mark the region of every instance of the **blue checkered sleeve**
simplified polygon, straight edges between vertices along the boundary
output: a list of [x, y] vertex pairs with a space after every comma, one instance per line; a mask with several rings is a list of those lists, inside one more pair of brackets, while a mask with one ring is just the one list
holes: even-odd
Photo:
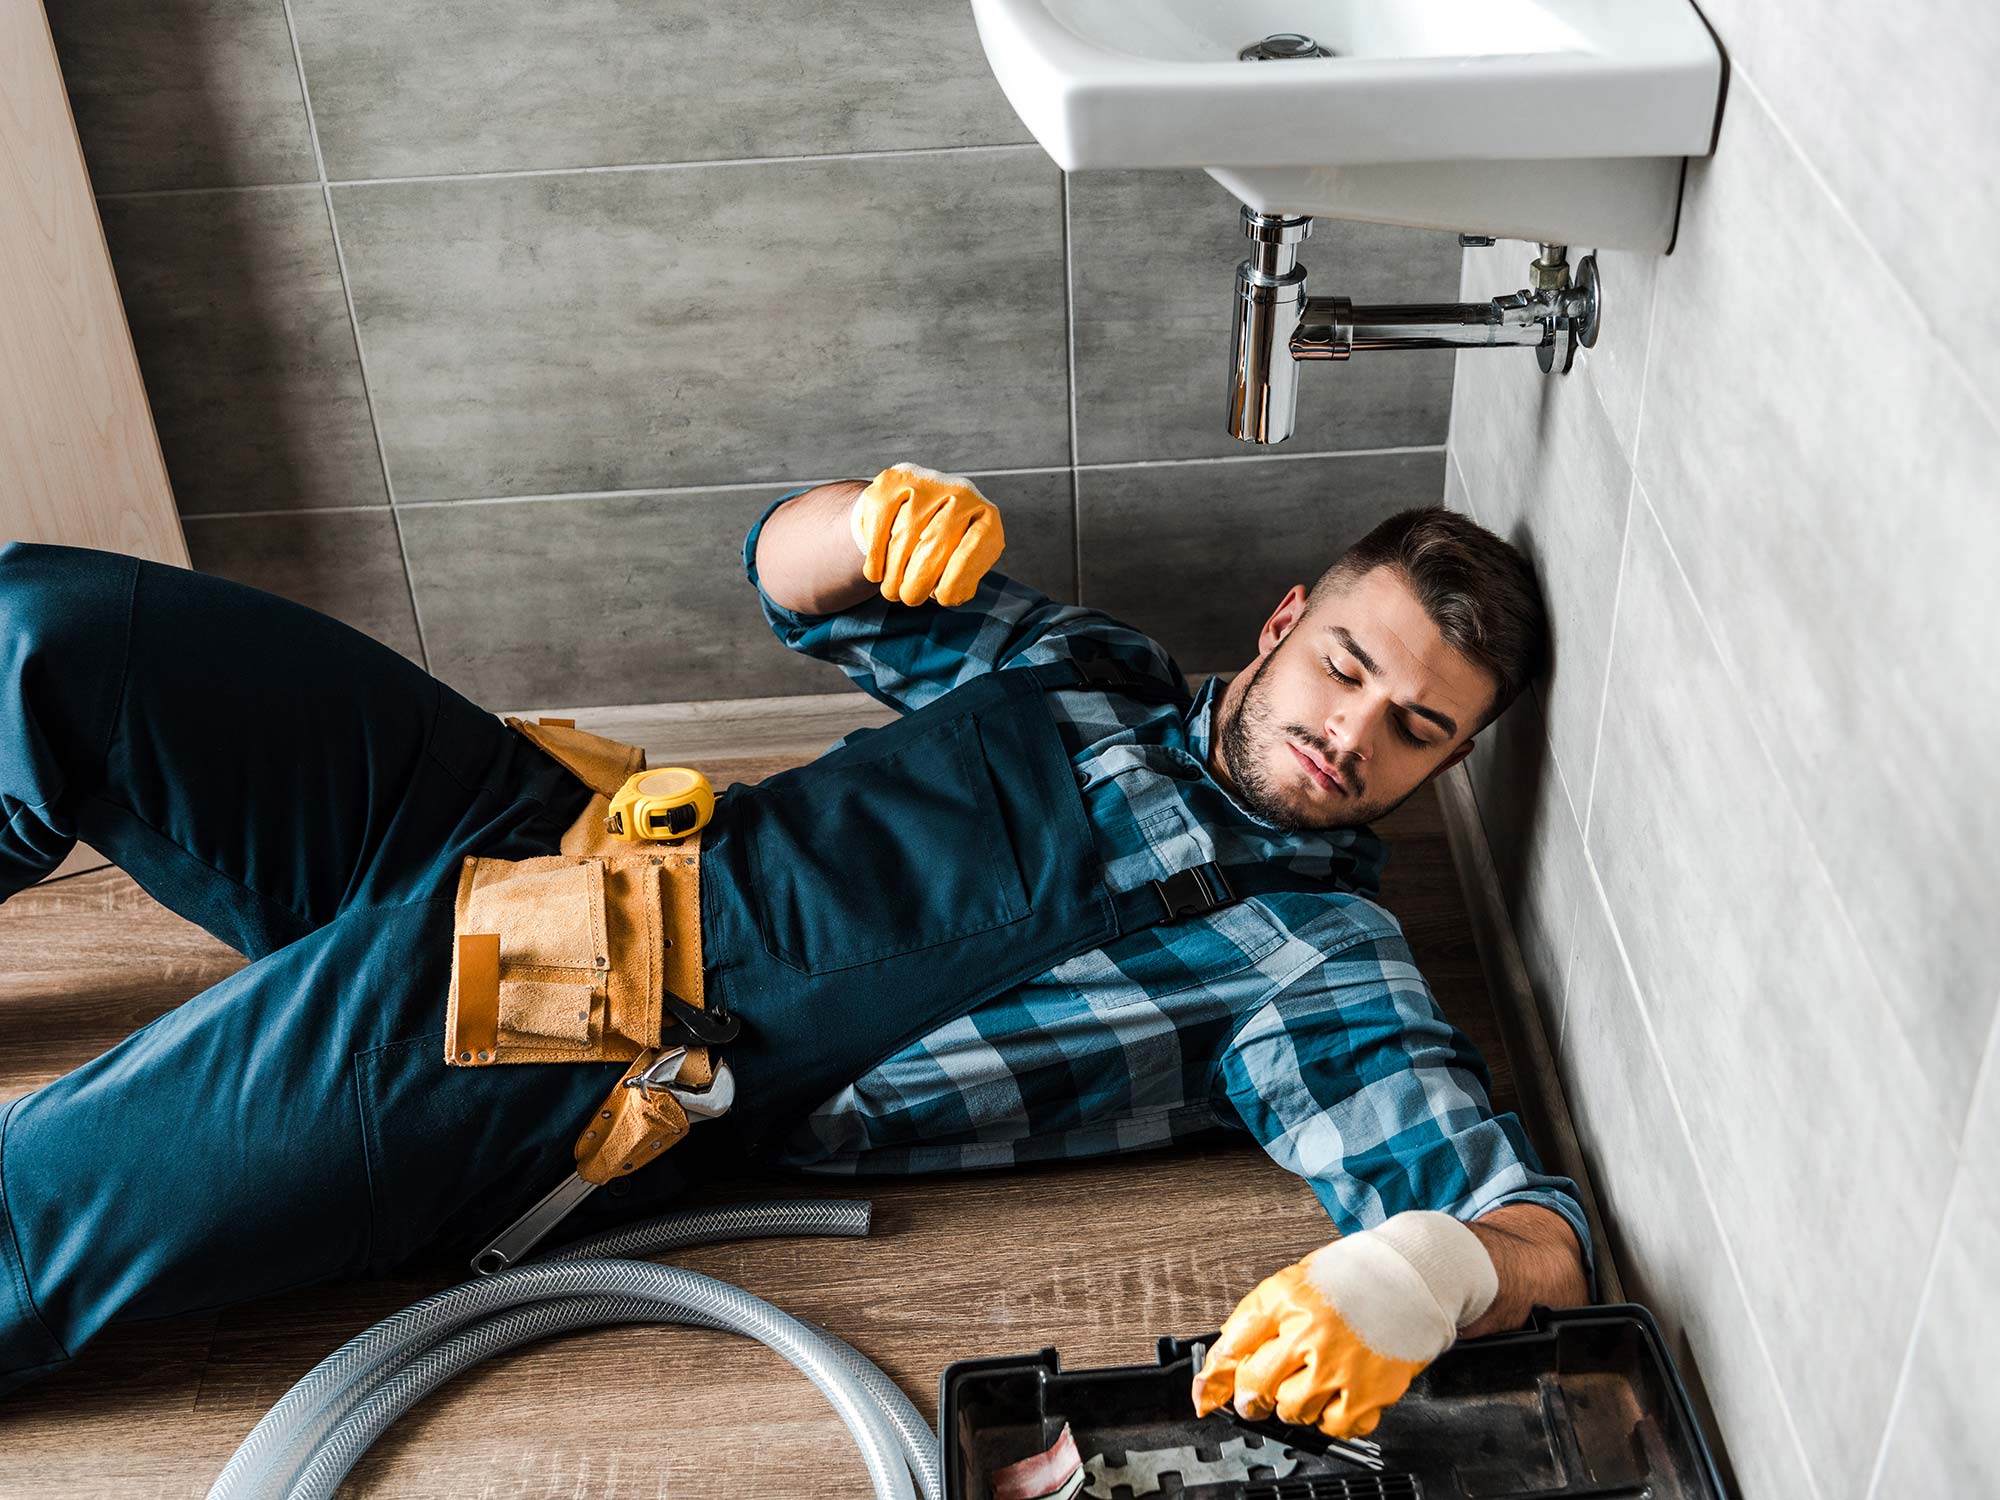
[[1310, 920], [1300, 924], [1298, 936], [1325, 951], [1242, 1021], [1217, 1059], [1214, 1087], [1275, 1161], [1306, 1180], [1341, 1233], [1368, 1228], [1405, 1209], [1434, 1209], [1468, 1221], [1507, 1203], [1529, 1202], [1558, 1213], [1573, 1227], [1594, 1284], [1590, 1235], [1574, 1182], [1544, 1171], [1516, 1116], [1491, 1111], [1488, 1072], [1471, 1043], [1440, 1012], [1393, 917], [1371, 903], [1346, 906], [1344, 941], [1315, 940]]
[[764, 526], [777, 507], [804, 490], [775, 499], [746, 535], [743, 557], [746, 576], [756, 588], [766, 620], [787, 648], [837, 665], [865, 692], [900, 712], [914, 711], [973, 677], [1005, 667], [1039, 664], [1079, 656], [1112, 657], [1135, 672], [1170, 682], [1183, 694], [1188, 689], [1180, 668], [1153, 639], [1101, 612], [1060, 602], [996, 571], [988, 571], [969, 602], [948, 608], [930, 600], [913, 608], [875, 596], [836, 614], [806, 614], [779, 606], [764, 590], [756, 568], [756, 547]]

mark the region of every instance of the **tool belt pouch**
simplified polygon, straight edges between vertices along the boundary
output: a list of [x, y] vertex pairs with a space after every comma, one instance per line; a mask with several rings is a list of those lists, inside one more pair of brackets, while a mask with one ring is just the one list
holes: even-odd
[[[651, 1060], [649, 1056], [636, 1060], [577, 1138], [572, 1149], [579, 1177], [601, 1186], [656, 1159], [685, 1136], [690, 1124], [684, 1111], [670, 1093], [625, 1086]], [[702, 1079], [689, 1082], [704, 1087], [710, 1078], [704, 1063]]]
[[520, 860], [467, 857], [461, 871], [454, 912], [455, 948], [447, 1019], [446, 1062], [459, 1067], [511, 1063], [631, 1061], [661, 1045], [663, 988], [700, 1007], [702, 976], [698, 911], [699, 839], [636, 849], [603, 833], [609, 795], [645, 763], [642, 751], [563, 726], [529, 726], [509, 720], [597, 793], [564, 837], [561, 854]]

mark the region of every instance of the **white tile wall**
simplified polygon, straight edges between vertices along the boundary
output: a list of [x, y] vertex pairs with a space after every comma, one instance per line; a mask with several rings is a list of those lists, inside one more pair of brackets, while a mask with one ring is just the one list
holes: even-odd
[[1600, 891], [1592, 886], [1578, 914], [1577, 951], [1568, 982], [1574, 1011], [1561, 1045], [1560, 1064], [1565, 1091], [1627, 1282], [1627, 1295], [1649, 1307], [1660, 1322], [1678, 1362], [1727, 1434], [1756, 1434], [1728, 1446], [1737, 1481], [1745, 1497], [1801, 1497], [1813, 1493], [1801, 1446], [1780, 1392], [1782, 1388], [1709, 1203], [1707, 1192]]
[[[1636, 518], [1588, 848], [1643, 992], [1661, 997], [1650, 1018], [1729, 1241], [1808, 1446], [1822, 1462], [1825, 1493], [1856, 1496], [1874, 1456], [1950, 1179], [1952, 1142], [1915, 1059], [1842, 921], [1804, 832], [1760, 754], [1663, 535], [1648, 515]], [[1900, 1233], [1869, 1233], [1854, 1217], [1864, 1183], [1870, 1224], [1896, 1224]]]
[[[1995, 429], [1948, 358], [1913, 320], [1896, 318], [1900, 294], [1747, 92], [1736, 97], [1714, 161], [1691, 171], [1680, 246], [1662, 265], [1637, 469], [1744, 694], [1748, 719], [1799, 806], [1872, 964], [1953, 1120], [1963, 1119], [1974, 1061], [1992, 1015], [1992, 933], [1984, 918], [2000, 907], [2000, 797], [1967, 795], [1966, 774], [1993, 766], [2000, 727], [1990, 624], [1975, 603], [1989, 592], [2000, 556], [2000, 504], [1994, 503]], [[1839, 309], [1874, 308], [1860, 338]]]
[[[2000, 56], [2000, 25], [1960, 4], [1954, 20], [1836, 3], [1811, 15], [1722, 0], [1710, 8], [1735, 69], [1715, 157], [1692, 167], [1677, 248], [1668, 258], [1605, 254], [1605, 335], [1567, 380], [1545, 380], [1503, 352], [1459, 357], [1446, 497], [1535, 556], [1559, 636], [1555, 677], [1491, 731], [1469, 767], [1528, 965], [1552, 1024], [1571, 1105], [1627, 1278], [1671, 1332], [1746, 1497], [2000, 1495], [1992, 1436], [2000, 1404], [2000, 1072], [1992, 915], [2000, 900], [2000, 680], [1993, 668], [1989, 600], [2000, 569], [2000, 441], [1989, 263], [2000, 224], [2000, 117], [1983, 82]], [[1466, 255], [1465, 293], [1482, 297], [1518, 284], [1531, 247], [1506, 244]]]
[[1881, 1461], [1875, 1493], [1882, 1500], [1923, 1500], [1923, 1496], [2000, 1496], [2000, 1450], [1994, 1443], [1996, 1418], [2000, 1418], [2000, 1299], [1993, 1294], [2000, 1270], [2000, 1096], [2000, 1024], [1985, 1048], [1984, 1070], [1962, 1150], [1960, 1167]]
[[2000, 401], [2000, 301], [1992, 293], [1993, 246], [2000, 229], [2000, 111], [1992, 91], [1995, 65], [2000, 56], [2000, 11], [1980, 0], [1930, 0], [1921, 6], [1885, 6], [1869, 0], [1825, 0], [1810, 6], [1774, 5], [1765, 0], [1703, 0], [1702, 9], [1732, 57], [1732, 91], [1758, 95], [1843, 216], [1851, 220], [1915, 302], [1949, 355], [1973, 375], [1991, 412]]

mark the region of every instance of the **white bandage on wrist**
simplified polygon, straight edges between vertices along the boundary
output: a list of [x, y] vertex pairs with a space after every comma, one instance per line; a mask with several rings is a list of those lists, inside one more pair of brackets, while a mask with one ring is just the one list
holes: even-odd
[[1429, 1361], [1450, 1346], [1460, 1330], [1482, 1316], [1498, 1294], [1497, 1274], [1481, 1241], [1466, 1225], [1444, 1213], [1418, 1210], [1396, 1214], [1375, 1228], [1344, 1237], [1313, 1253], [1305, 1262], [1307, 1280], [1371, 1349], [1390, 1358]]

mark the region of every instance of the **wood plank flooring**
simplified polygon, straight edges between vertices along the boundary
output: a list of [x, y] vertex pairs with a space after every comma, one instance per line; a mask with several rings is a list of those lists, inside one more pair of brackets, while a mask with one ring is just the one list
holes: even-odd
[[[1018, 1172], [848, 1184], [792, 1176], [736, 1185], [726, 1196], [871, 1196], [876, 1229], [865, 1241], [772, 1241], [683, 1252], [674, 1261], [742, 1285], [846, 1338], [883, 1366], [933, 1419], [940, 1371], [953, 1359], [1058, 1348], [1067, 1367], [1150, 1361], [1156, 1335], [1212, 1330], [1253, 1283], [1328, 1238], [1326, 1220], [1309, 1190], [1250, 1146], [1154, 1153]], [[399, 1423], [351, 1476], [343, 1495], [430, 1497], [866, 1496], [868, 1484], [843, 1428], [805, 1379], [761, 1346], [702, 1330], [632, 1329], [587, 1333], [524, 1350], [460, 1378]], [[429, 1263], [381, 1281], [334, 1284], [209, 1314], [111, 1330], [65, 1372], [0, 1400], [0, 1497], [200, 1497], [257, 1418], [319, 1359], [367, 1325], [461, 1277], [453, 1266]], [[153, 903], [113, 868], [46, 883], [0, 906], [0, 1100], [54, 1078], [240, 966], [237, 955]], [[1477, 1042], [1494, 1072], [1496, 1106], [1512, 1108], [1513, 1083], [1471, 939], [1436, 802], [1427, 789], [1381, 827], [1393, 850], [1385, 890], [1446, 1013]], [[718, 782], [755, 779], [804, 755], [705, 764]]]

